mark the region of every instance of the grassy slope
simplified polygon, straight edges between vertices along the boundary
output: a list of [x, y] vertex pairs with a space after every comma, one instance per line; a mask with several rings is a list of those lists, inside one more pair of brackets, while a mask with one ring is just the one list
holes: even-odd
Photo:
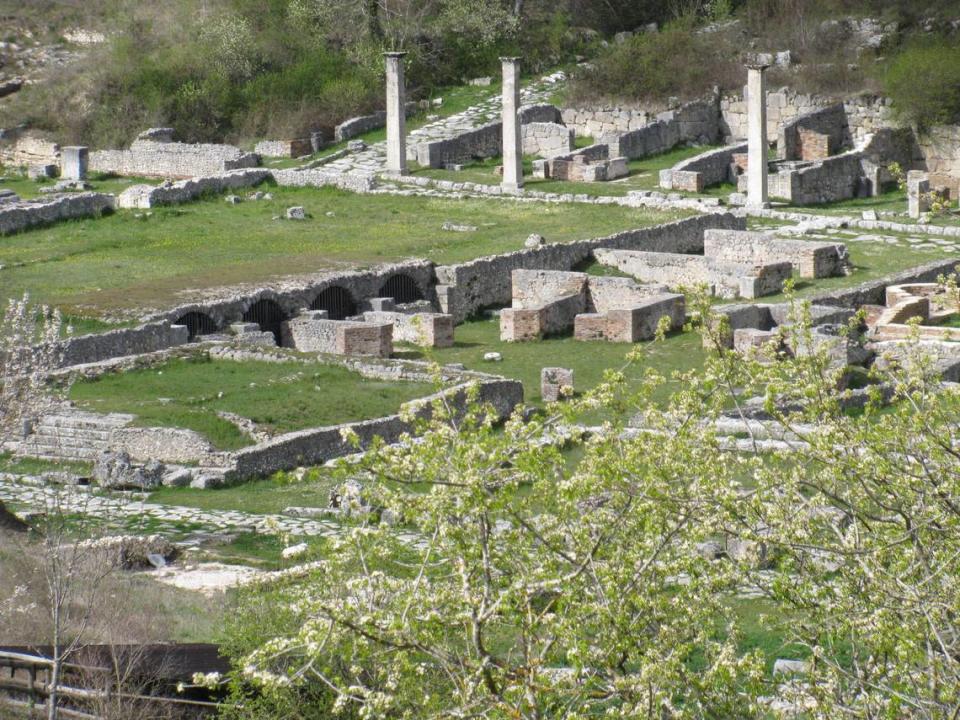
[[199, 431], [220, 449], [233, 449], [252, 443], [235, 425], [216, 415], [217, 411], [226, 411], [251, 419], [265, 430], [277, 433], [376, 417], [396, 412], [403, 402], [429, 394], [433, 389], [429, 384], [367, 380], [341, 367], [287, 363], [181, 360], [172, 361], [160, 367], [104, 376], [98, 380], [78, 382], [71, 390], [71, 399], [83, 407], [100, 412], [129, 412], [137, 415], [139, 424], [182, 427]]
[[[228, 205], [219, 197], [174, 208], [159, 208], [148, 217], [124, 211], [106, 218], [73, 221], [0, 239], [0, 261], [4, 294], [17, 295], [28, 289], [35, 300], [61, 304], [91, 306], [99, 310], [166, 304], [176, 301], [180, 290], [267, 279], [292, 273], [308, 273], [348, 266], [369, 265], [418, 256], [443, 263], [519, 249], [528, 233], [539, 232], [552, 241], [571, 241], [676, 219], [676, 215], [620, 207], [592, 206], [545, 206], [489, 200], [458, 201], [432, 198], [355, 195], [332, 189], [272, 188], [274, 200]], [[302, 205], [313, 217], [301, 222], [272, 220], [293, 205]], [[440, 227], [445, 220], [478, 226], [478, 231], [470, 233], [443, 232]]]

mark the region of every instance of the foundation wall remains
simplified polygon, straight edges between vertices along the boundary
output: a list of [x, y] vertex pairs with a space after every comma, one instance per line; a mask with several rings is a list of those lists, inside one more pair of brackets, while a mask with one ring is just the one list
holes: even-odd
[[89, 192], [83, 192], [36, 200], [8, 202], [0, 204], [0, 236], [21, 231], [35, 226], [48, 224], [63, 220], [87, 217], [94, 217], [113, 210], [115, 206], [115, 200], [113, 195]]
[[291, 347], [303, 352], [315, 352], [340, 355], [350, 355], [380, 357], [389, 357], [393, 350], [393, 325], [389, 323], [342, 321], [314, 317], [315, 313], [309, 313], [281, 323], [282, 346]]
[[[289, 470], [296, 467], [321, 464], [329, 460], [356, 452], [357, 448], [345, 439], [343, 430], [350, 430], [359, 437], [361, 448], [367, 448], [376, 436], [389, 443], [398, 441], [402, 434], [411, 432], [414, 428], [412, 423], [405, 422], [398, 414], [379, 419], [289, 433], [233, 454], [233, 466], [225, 478], [230, 483], [265, 476], [281, 470]], [[505, 419], [523, 399], [522, 383], [512, 380], [490, 380], [479, 382], [477, 403], [492, 405], [499, 420]], [[455, 407], [464, 408], [469, 400], [465, 385], [446, 391]], [[418, 408], [415, 415], [419, 417], [429, 417], [432, 412], [431, 401], [435, 395], [416, 402]]]
[[599, 136], [600, 142], [609, 145], [611, 157], [625, 157], [629, 159], [636, 159], [665, 152], [683, 143], [713, 144], [721, 137], [718, 107], [716, 101], [697, 101], [683, 105], [677, 109], [658, 114], [653, 122], [627, 132], [616, 131], [604, 133]]
[[842, 275], [846, 272], [848, 261], [847, 249], [843, 244], [827, 242], [781, 239], [758, 232], [711, 230], [704, 232], [704, 254], [718, 261], [743, 264], [789, 262], [802, 278], [822, 278]]
[[[805, 114], [785, 123], [779, 128], [777, 149], [779, 158], [789, 160], [820, 160], [838, 151], [844, 146], [848, 147], [852, 145], [852, 138], [843, 103], [835, 103]], [[820, 148], [813, 148], [804, 138], [804, 131], [813, 132], [827, 137], [827, 147], [825, 152]]]
[[436, 273], [441, 310], [454, 316], [455, 323], [459, 323], [483, 308], [509, 305], [512, 297], [510, 274], [516, 269], [543, 269], [568, 271], [578, 264], [589, 259], [596, 248], [627, 249], [680, 253], [703, 252], [703, 230], [714, 228], [745, 230], [746, 220], [727, 213], [700, 216], [648, 228], [626, 231], [605, 237], [569, 243], [558, 243], [496, 256], [480, 258], [457, 265], [437, 266]]
[[[386, 127], [386, 111], [377, 111], [372, 114], [350, 118], [334, 127], [334, 142], [339, 143], [371, 131]], [[404, 104], [407, 117], [415, 114], [417, 107], [417, 102], [411, 101]]]
[[420, 143], [416, 148], [416, 158], [419, 165], [434, 168], [441, 168], [449, 164], [465, 163], [477, 158], [485, 158], [499, 156], [502, 150], [502, 124], [499, 120], [465, 132], [453, 138], [431, 142]]
[[861, 185], [860, 181], [862, 174], [862, 151], [856, 150], [839, 155], [833, 156], [807, 167], [797, 169], [783, 170], [769, 176], [771, 196], [786, 200], [796, 205], [805, 205], [827, 203], [857, 197]]
[[59, 144], [43, 136], [29, 132], [21, 133], [13, 130], [10, 140], [0, 143], [0, 164], [15, 167], [37, 165], [60, 165], [61, 148]]
[[369, 193], [377, 187], [376, 175], [370, 174], [351, 173], [347, 174], [317, 169], [294, 169], [274, 170], [270, 171], [274, 179], [279, 186], [312, 187], [334, 186], [347, 191], [359, 193]]
[[90, 153], [89, 170], [93, 172], [113, 173], [130, 176], [184, 178], [215, 174], [235, 169], [259, 166], [259, 156], [254, 153], [247, 153], [233, 146], [216, 144], [189, 144], [170, 141], [173, 132], [165, 129], [151, 129], [142, 134], [127, 150], [101, 150]]
[[158, 186], [142, 185], [131, 186], [117, 196], [117, 207], [145, 209], [158, 206], [184, 203], [198, 198], [206, 193], [219, 193], [227, 190], [254, 186], [273, 176], [270, 170], [256, 168], [230, 171], [214, 175], [173, 182], [166, 182]]
[[451, 347], [454, 343], [454, 325], [452, 316], [444, 314], [424, 312], [412, 313], [381, 311], [368, 311], [363, 314], [364, 321], [382, 325], [389, 324], [393, 326], [393, 341], [405, 342], [424, 347]]
[[298, 158], [303, 156], [313, 154], [312, 146], [309, 138], [300, 138], [302, 139], [284, 140], [267, 140], [259, 142], [255, 147], [254, 152], [263, 157], [288, 158]]
[[189, 331], [185, 326], [171, 325], [165, 322], [146, 323], [136, 328], [115, 330], [104, 333], [80, 336], [62, 341], [60, 349], [60, 361], [58, 366], [62, 368], [91, 363], [99, 362], [113, 358], [150, 353], [185, 344], [189, 341]]
[[558, 124], [564, 125], [561, 112], [556, 106], [548, 104], [539, 104], [537, 105], [525, 105], [520, 107], [519, 112], [519, 117], [521, 124], [540, 123]]
[[747, 144], [743, 143], [709, 151], [679, 163], [671, 168], [660, 171], [660, 188], [671, 189], [700, 192], [706, 187], [734, 180], [734, 155], [747, 153]]

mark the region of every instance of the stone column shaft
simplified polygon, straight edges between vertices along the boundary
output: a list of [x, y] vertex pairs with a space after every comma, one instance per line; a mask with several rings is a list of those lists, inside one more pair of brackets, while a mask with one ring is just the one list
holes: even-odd
[[386, 101], [387, 161], [387, 172], [397, 174], [405, 174], [407, 170], [405, 130], [405, 87], [403, 62], [406, 52], [389, 52], [384, 54], [386, 63]]
[[760, 206], [768, 201], [768, 156], [769, 144], [767, 138], [767, 119], [765, 65], [748, 65], [747, 101], [748, 121], [748, 206]]
[[522, 162], [522, 143], [519, 113], [520, 95], [518, 58], [502, 57], [502, 152], [503, 168], [502, 187], [505, 192], [516, 193], [523, 185]]

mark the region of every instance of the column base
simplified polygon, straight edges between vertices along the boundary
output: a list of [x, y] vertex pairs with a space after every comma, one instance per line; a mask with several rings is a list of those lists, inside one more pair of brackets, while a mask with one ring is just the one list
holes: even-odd
[[500, 186], [503, 193], [513, 195], [520, 194], [523, 188], [523, 183], [510, 183], [502, 182]]

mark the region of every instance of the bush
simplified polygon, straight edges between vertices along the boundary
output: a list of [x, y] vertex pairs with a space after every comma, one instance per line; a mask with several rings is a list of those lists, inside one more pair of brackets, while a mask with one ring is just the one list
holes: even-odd
[[715, 84], [730, 90], [743, 84], [743, 68], [737, 64], [737, 53], [720, 38], [694, 33], [689, 22], [681, 21], [668, 26], [661, 32], [636, 35], [621, 44], [613, 44], [597, 57], [592, 66], [578, 71], [572, 79], [568, 100], [573, 104], [601, 101], [619, 101], [659, 104], [672, 97], [690, 101], [710, 93]]
[[893, 101], [895, 111], [902, 120], [918, 127], [925, 128], [935, 125], [960, 123], [960, 46], [954, 41], [944, 38], [910, 45], [890, 60], [883, 73], [882, 81], [884, 91]]

